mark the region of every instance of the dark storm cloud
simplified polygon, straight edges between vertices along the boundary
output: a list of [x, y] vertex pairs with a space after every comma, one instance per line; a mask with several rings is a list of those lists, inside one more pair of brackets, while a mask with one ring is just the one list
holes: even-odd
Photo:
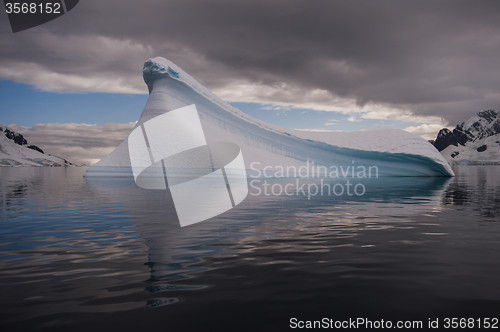
[[[64, 17], [43, 26], [13, 35], [6, 24], [2, 22], [1, 61], [7, 68], [0, 69], [2, 77], [26, 81], [33, 75], [41, 75], [33, 82], [43, 88], [44, 82], [49, 82], [52, 71], [64, 76], [64, 82], [71, 87], [71, 79], [88, 78], [89, 90], [97, 79], [121, 82], [115, 91], [132, 92], [146, 89], [140, 79], [140, 67], [148, 57], [163, 56], [173, 61], [209, 88], [229, 86], [239, 80], [271, 86], [283, 83], [306, 90], [323, 89], [337, 96], [353, 98], [360, 107], [370, 102], [410, 111], [419, 116], [440, 116], [454, 124], [467, 118], [476, 111], [487, 108], [500, 108], [500, 1], [332, 1], [326, 0], [288, 1], [95, 1], [87, 0]], [[13, 74], [11, 68], [22, 71], [23, 66], [31, 73]], [[54, 79], [52, 89], [62, 89]]]

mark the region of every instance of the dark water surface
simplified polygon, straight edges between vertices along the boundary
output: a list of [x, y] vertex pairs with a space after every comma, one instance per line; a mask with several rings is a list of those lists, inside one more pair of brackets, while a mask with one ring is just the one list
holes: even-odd
[[83, 179], [84, 168], [0, 168], [0, 331], [42, 330], [53, 331], [272, 331], [290, 330], [290, 318], [306, 321], [327, 318], [339, 320], [362, 318], [395, 322], [400, 320], [423, 321], [425, 331], [429, 320], [439, 318], [442, 330], [444, 318], [500, 318], [500, 166], [463, 166], [455, 168], [456, 178], [392, 178], [366, 179], [364, 196], [281, 196], [250, 195], [236, 208], [218, 217], [184, 228], [180, 227], [166, 191], [136, 189], [128, 180]]

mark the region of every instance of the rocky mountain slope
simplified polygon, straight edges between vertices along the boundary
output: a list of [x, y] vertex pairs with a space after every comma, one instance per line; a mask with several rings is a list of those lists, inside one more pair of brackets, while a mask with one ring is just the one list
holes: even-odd
[[500, 164], [500, 113], [494, 110], [485, 110], [478, 113], [466, 121], [458, 125], [451, 131], [444, 127], [439, 133], [433, 144], [441, 153], [450, 164]]
[[71, 163], [62, 158], [45, 154], [43, 150], [36, 146], [29, 144], [22, 134], [16, 132], [4, 125], [0, 124], [0, 166], [72, 166]]

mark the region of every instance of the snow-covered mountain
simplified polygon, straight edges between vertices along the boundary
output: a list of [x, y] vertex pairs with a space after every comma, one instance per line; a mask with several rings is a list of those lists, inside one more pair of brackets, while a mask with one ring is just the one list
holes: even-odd
[[483, 110], [464, 122], [458, 125], [451, 131], [446, 128], [441, 130], [433, 144], [441, 153], [450, 164], [500, 164], [500, 113], [494, 110]]
[[[246, 169], [266, 169], [268, 173], [279, 172], [281, 167], [303, 167], [304, 172], [311, 172], [311, 164], [325, 166], [328, 170], [332, 167], [344, 167], [353, 171], [365, 167], [378, 167], [378, 176], [453, 176], [453, 170], [437, 150], [427, 141], [417, 136], [401, 130], [380, 130], [346, 133], [322, 133], [301, 131], [283, 128], [260, 121], [249, 116], [220, 99], [180, 68], [167, 59], [157, 57], [146, 62], [143, 71], [144, 79], [149, 88], [150, 96], [134, 130], [142, 126], [143, 131], [163, 115], [180, 109], [194, 106], [199, 115], [203, 132], [208, 145], [220, 142], [228, 142], [236, 144], [241, 150]], [[132, 176], [129, 145], [127, 138], [109, 155], [88, 169], [85, 176]], [[151, 145], [168, 145], [183, 144], [183, 140], [190, 140], [189, 125], [181, 128], [169, 128], [183, 137], [167, 142], [145, 142]]]
[[71, 166], [72, 164], [61, 158], [45, 154], [43, 150], [34, 145], [29, 145], [27, 141], [22, 134], [16, 132], [4, 125], [0, 124], [0, 166]]

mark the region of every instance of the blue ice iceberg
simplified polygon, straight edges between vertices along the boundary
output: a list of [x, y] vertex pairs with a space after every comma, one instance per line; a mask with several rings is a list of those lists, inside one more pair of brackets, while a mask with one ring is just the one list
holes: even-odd
[[[204, 175], [221, 166], [214, 165], [212, 148], [224, 141], [240, 147], [246, 171], [261, 176], [275, 176], [302, 177], [306, 175], [316, 177], [335, 171], [341, 176], [343, 172], [373, 171], [378, 176], [453, 176], [454, 174], [448, 163], [434, 147], [424, 139], [402, 130], [389, 129], [355, 132], [309, 132], [282, 128], [254, 119], [220, 99], [173, 63], [165, 58], [158, 57], [145, 62], [143, 72], [144, 80], [148, 87], [150, 94], [149, 98], [134, 130], [144, 128], [145, 123], [153, 124], [156, 118], [169, 112], [192, 106], [197, 110], [204, 137], [204, 142], [194, 146], [187, 145], [183, 149], [192, 151], [189, 158], [181, 161], [178, 157], [171, 166], [171, 175], [189, 173], [198, 170]], [[129, 139], [126, 139], [110, 154], [88, 169], [85, 176], [134, 176], [131, 162]], [[173, 155], [165, 145], [182, 144], [190, 139], [183, 139], [196, 134], [177, 126], [155, 141], [149, 141], [150, 146], [157, 146], [159, 158], [165, 158]], [[211, 161], [207, 163], [193, 159], [194, 148]], [[227, 176], [231, 177], [231, 169], [226, 169]], [[160, 160], [151, 158], [151, 165]], [[164, 137], [170, 137], [167, 142]]]

